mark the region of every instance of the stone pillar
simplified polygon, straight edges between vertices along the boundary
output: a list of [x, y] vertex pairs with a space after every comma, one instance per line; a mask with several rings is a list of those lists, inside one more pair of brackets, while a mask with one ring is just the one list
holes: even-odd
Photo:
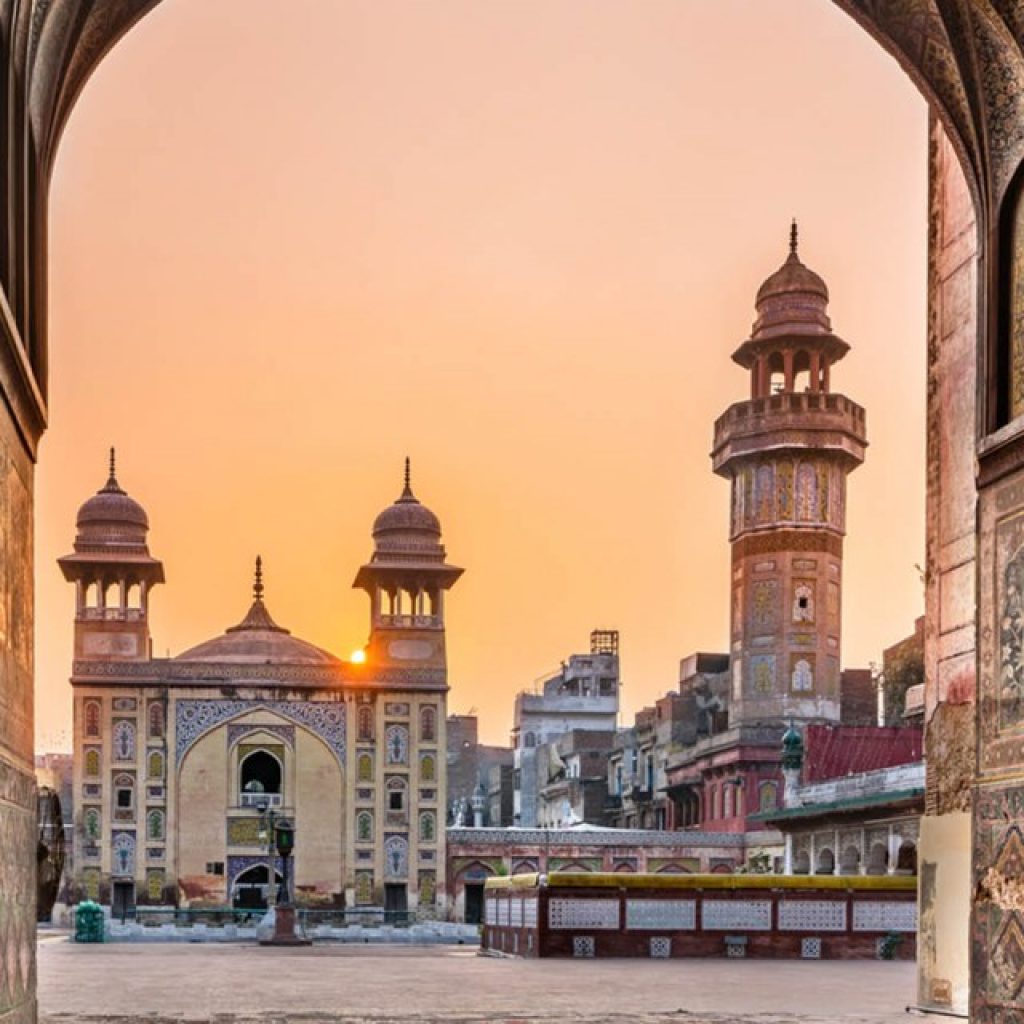
[[785, 833], [784, 864], [783, 873], [786, 875], [793, 875], [793, 837], [792, 833]]
[[[930, 144], [929, 193], [931, 231], [929, 239], [928, 396], [927, 402], [925, 700], [926, 801], [919, 850], [918, 1002], [921, 1006], [966, 1014], [968, 1008], [969, 952], [968, 921], [971, 901], [971, 835], [970, 808], [975, 756], [975, 639], [976, 549], [975, 426], [977, 243], [973, 208], [963, 173], [946, 135], [933, 119]], [[899, 838], [890, 844], [890, 872], [895, 872]]]
[[0, 578], [0, 624], [4, 638], [0, 651], [0, 834], [3, 838], [3, 856], [0, 860], [0, 945], [8, 969], [0, 971], [0, 1023], [5, 1024], [32, 1024], [36, 1018], [35, 981], [35, 905], [36, 795], [33, 762], [33, 462], [17, 433], [7, 406], [0, 403], [0, 564], [5, 568]]

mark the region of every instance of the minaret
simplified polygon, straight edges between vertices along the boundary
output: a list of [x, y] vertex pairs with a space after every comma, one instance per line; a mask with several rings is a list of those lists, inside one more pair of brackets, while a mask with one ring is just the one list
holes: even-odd
[[823, 280], [799, 260], [796, 222], [792, 223], [789, 257], [760, 287], [756, 300], [757, 317], [751, 335], [734, 353], [732, 359], [750, 372], [750, 399], [731, 406], [714, 424], [713, 470], [731, 481], [732, 604], [730, 725], [774, 721], [839, 721], [840, 715], [841, 598], [846, 476], [863, 462], [866, 445], [864, 408], [830, 389], [832, 368], [850, 349], [832, 330], [827, 312], [828, 290]]
[[104, 487], [80, 507], [76, 520], [77, 532], [73, 553], [57, 560], [65, 578], [76, 585], [74, 656], [76, 660], [146, 660], [152, 655], [148, 616], [149, 590], [155, 585], [164, 582], [163, 564], [150, 556], [146, 539], [149, 526], [146, 511], [120, 487], [116, 475], [115, 452], [111, 447], [108, 480]]
[[377, 517], [372, 530], [375, 546], [370, 562], [360, 568], [353, 585], [366, 591], [371, 599], [371, 632], [365, 654], [368, 665], [446, 668], [444, 594], [462, 574], [462, 569], [446, 563], [439, 519], [412, 494], [410, 459], [405, 461], [404, 487], [400, 497]]

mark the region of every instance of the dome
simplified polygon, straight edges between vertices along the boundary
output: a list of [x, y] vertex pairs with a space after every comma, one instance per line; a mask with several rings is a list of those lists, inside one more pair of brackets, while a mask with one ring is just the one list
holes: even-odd
[[292, 636], [288, 630], [275, 623], [263, 601], [262, 560], [258, 556], [253, 591], [253, 603], [244, 619], [221, 635], [187, 650], [172, 660], [177, 661], [231, 664], [272, 665], [325, 665], [338, 664], [340, 660], [330, 653], [308, 642]]
[[143, 507], [121, 488], [116, 477], [114, 448], [110, 453], [110, 473], [105, 486], [81, 506], [76, 517], [77, 536], [76, 547], [115, 546], [145, 547], [149, 524], [148, 517]]
[[406, 458], [404, 488], [399, 498], [379, 514], [374, 522], [372, 533], [377, 553], [394, 556], [402, 555], [439, 557], [443, 559], [444, 553], [441, 543], [441, 525], [436, 515], [416, 498], [411, 489], [410, 476], [410, 460]]
[[440, 522], [434, 513], [416, 499], [407, 488], [399, 499], [379, 514], [375, 520], [372, 533], [376, 537], [396, 532], [425, 532], [439, 538], [441, 534]]
[[801, 733], [791, 724], [782, 737], [782, 768], [799, 769], [802, 765], [804, 753], [804, 743]]
[[755, 302], [758, 314], [753, 333], [755, 337], [786, 332], [807, 333], [830, 332], [831, 324], [826, 312], [829, 296], [827, 285], [820, 276], [801, 262], [797, 250], [797, 228], [795, 220], [791, 230], [789, 255], [781, 267], [767, 278], [759, 288]]

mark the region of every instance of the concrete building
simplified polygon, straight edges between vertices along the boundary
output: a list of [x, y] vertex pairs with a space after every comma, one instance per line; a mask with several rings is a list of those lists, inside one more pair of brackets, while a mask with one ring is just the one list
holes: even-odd
[[540, 787], [548, 781], [538, 770], [538, 747], [575, 729], [597, 732], [613, 732], [617, 727], [620, 681], [617, 631], [596, 630], [591, 633], [590, 654], [573, 654], [557, 671], [539, 682], [540, 693], [521, 692], [515, 699], [513, 734], [515, 778], [514, 819], [517, 825], [529, 827], [537, 824]]
[[573, 730], [538, 748], [538, 773], [547, 782], [541, 784], [538, 806], [538, 824], [545, 828], [569, 827], [582, 823], [603, 824], [608, 794], [608, 757], [615, 738], [614, 731]]
[[431, 915], [443, 911], [446, 801], [444, 764], [447, 681], [444, 596], [463, 571], [446, 562], [439, 521], [412, 493], [407, 462], [404, 490], [373, 524], [373, 557], [358, 570], [354, 584], [370, 597], [370, 637], [360, 660], [346, 661], [291, 634], [273, 620], [265, 599], [261, 565], [257, 558], [251, 605], [238, 625], [172, 658], [152, 658], [149, 628], [150, 589], [163, 581], [163, 566], [147, 550], [148, 515], [118, 484], [112, 460], [109, 482], [79, 509], [74, 552], [59, 561], [66, 578], [75, 584], [74, 739], [75, 878], [78, 895], [98, 899], [120, 913], [138, 903], [263, 905], [272, 879], [268, 843], [274, 818], [295, 824], [294, 890], [299, 902], [340, 906], [377, 905]]

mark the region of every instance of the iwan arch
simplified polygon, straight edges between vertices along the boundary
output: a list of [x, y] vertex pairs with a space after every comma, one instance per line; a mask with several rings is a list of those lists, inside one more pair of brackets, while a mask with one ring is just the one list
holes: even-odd
[[[1024, 995], [1024, 4], [1017, 0], [834, 0], [897, 60], [931, 104], [927, 456], [927, 811], [921, 832], [920, 1003], [971, 1013], [976, 1024], [1007, 1024], [1018, 1019]], [[104, 55], [158, 0], [0, 0], [4, 73], [0, 90], [0, 326], [0, 652], [0, 949], [0, 1022], [23, 1024], [36, 1018], [34, 954], [35, 801], [32, 768], [33, 464], [47, 419], [47, 187], [62, 129], [85, 82]]]

